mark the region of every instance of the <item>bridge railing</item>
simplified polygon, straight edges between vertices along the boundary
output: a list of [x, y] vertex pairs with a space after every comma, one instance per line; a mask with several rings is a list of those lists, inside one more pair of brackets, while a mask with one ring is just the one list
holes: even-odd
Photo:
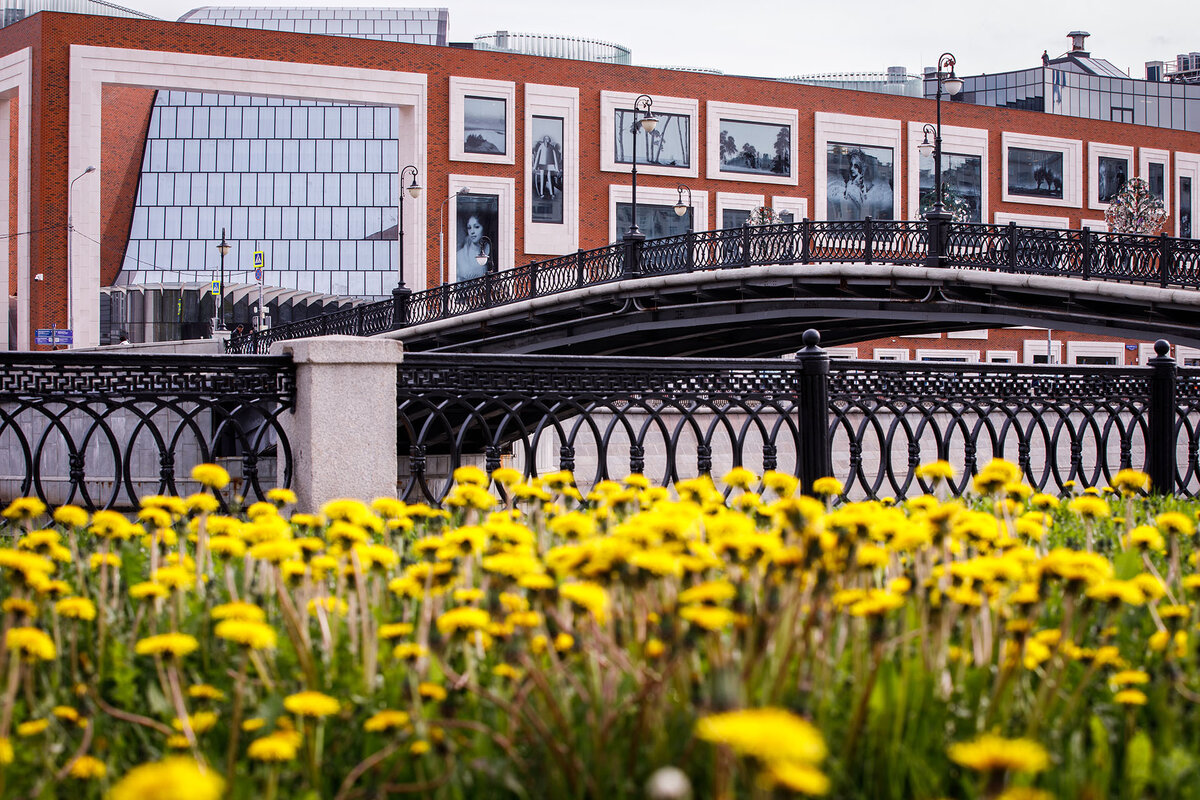
[[1108, 485], [1119, 470], [1132, 467], [1149, 471], [1157, 491], [1200, 496], [1200, 371], [1179, 372], [1163, 347], [1148, 367], [1116, 367], [830, 361], [808, 333], [808, 345], [794, 360], [703, 359], [407, 354], [397, 373], [399, 496], [409, 501], [440, 501], [450, 489], [453, 469], [471, 463], [489, 471], [506, 464], [531, 476], [561, 469], [573, 470], [581, 489], [636, 472], [664, 484], [705, 473], [718, 477], [735, 466], [789, 472], [806, 484], [827, 474], [841, 479], [849, 498], [911, 497], [932, 488], [915, 473], [922, 463], [945, 458], [957, 468], [952, 493], [970, 492], [970, 476], [992, 457], [1012, 460], [1036, 490], [1064, 494], [1072, 482], [1078, 487]]
[[285, 419], [296, 406], [296, 370], [289, 357], [250, 357], [65, 353], [0, 353], [0, 443], [0, 499], [36, 495], [49, 504], [73, 503], [89, 508], [137, 508], [139, 497], [152, 494], [187, 494], [203, 488], [189, 478], [193, 465], [218, 461], [233, 475], [236, 493], [250, 501], [264, 499], [267, 489], [291, 484], [293, 460]]
[[917, 221], [867, 220], [810, 221], [698, 232], [643, 241], [620, 242], [418, 292], [397, 291], [391, 299], [264, 330], [232, 335], [227, 343], [227, 353], [267, 353], [273, 342], [324, 334], [370, 335], [637, 276], [779, 264], [806, 264], [831, 262], [913, 264], [1155, 284], [1164, 287], [1200, 288], [1200, 240], [1003, 225]]

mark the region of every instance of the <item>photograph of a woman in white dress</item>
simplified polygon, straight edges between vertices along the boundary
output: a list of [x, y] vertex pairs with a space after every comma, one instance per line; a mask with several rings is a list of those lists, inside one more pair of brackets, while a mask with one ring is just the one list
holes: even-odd
[[893, 148], [863, 146], [829, 143], [827, 153], [827, 219], [832, 220], [861, 220], [868, 216], [874, 219], [894, 219], [894, 193], [892, 184]]
[[532, 182], [532, 221], [538, 223], [552, 223], [559, 224], [563, 222], [563, 181], [564, 177], [562, 141], [564, 124], [562, 118], [534, 116], [532, 128], [534, 143], [530, 161]]

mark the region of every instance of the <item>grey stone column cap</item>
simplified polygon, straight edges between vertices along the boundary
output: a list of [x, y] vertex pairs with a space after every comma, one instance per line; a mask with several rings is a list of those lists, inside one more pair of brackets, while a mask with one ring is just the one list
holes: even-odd
[[401, 341], [392, 339], [367, 338], [345, 335], [325, 336], [275, 342], [271, 348], [271, 355], [290, 355], [296, 364], [398, 364], [403, 362], [403, 345]]

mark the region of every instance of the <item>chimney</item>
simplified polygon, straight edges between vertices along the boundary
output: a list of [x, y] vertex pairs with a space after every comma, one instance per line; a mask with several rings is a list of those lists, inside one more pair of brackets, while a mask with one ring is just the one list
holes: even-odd
[[1085, 48], [1085, 40], [1091, 34], [1083, 31], [1073, 31], [1066, 35], [1072, 40], [1071, 53], [1086, 57], [1090, 55]]

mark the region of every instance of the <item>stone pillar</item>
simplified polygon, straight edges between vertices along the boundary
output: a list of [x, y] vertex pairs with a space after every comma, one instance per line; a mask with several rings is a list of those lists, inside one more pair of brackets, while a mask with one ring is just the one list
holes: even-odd
[[294, 472], [292, 483], [300, 510], [315, 513], [324, 502], [341, 497], [354, 497], [368, 502], [378, 496], [395, 496], [397, 481], [397, 367], [404, 355], [401, 341], [338, 335], [276, 342], [272, 347], [272, 354], [290, 355], [297, 367], [297, 406], [287, 431], [293, 454]]

